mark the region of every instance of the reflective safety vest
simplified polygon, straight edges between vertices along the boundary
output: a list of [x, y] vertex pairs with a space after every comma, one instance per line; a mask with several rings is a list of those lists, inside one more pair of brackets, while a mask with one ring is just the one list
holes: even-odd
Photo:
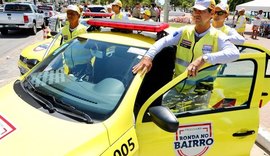
[[67, 24], [63, 27], [62, 32], [64, 40], [64, 42], [66, 42], [76, 37], [81, 34], [87, 33], [86, 29], [87, 29], [84, 25], [80, 24], [78, 25], [76, 29], [72, 32], [70, 32], [69, 27], [69, 23]]
[[111, 18], [111, 19], [118, 20], [122, 20], [124, 15], [121, 11], [120, 13], [117, 14], [113, 14]]
[[227, 25], [223, 25], [220, 30], [227, 35], [228, 35], [231, 28], [228, 26]]
[[240, 28], [235, 29], [238, 30], [236, 31], [241, 33], [245, 32], [246, 24], [246, 17], [243, 15], [239, 17], [236, 24], [237, 25], [241, 24], [240, 23], [240, 18], [244, 18], [245, 19], [243, 23]]
[[[192, 62], [196, 59], [204, 54], [216, 52], [218, 51], [218, 36], [221, 32], [212, 27], [211, 27], [209, 32], [203, 36], [200, 40], [196, 42], [195, 39], [195, 30], [194, 26], [187, 26], [183, 31], [180, 39], [177, 46], [176, 60], [175, 63], [175, 77], [183, 73], [187, 68], [191, 62]], [[197, 84], [203, 81], [207, 81], [211, 82], [215, 79], [217, 72], [217, 67], [212, 67], [210, 68], [209, 68], [203, 72], [199, 73], [196, 77], [192, 77], [188, 78], [185, 81], [182, 85], [178, 85], [176, 88], [178, 91], [189, 90], [196, 87]]]

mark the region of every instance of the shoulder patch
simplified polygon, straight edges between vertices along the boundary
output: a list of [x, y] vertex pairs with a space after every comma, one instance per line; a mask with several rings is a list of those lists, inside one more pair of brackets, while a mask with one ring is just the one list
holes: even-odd
[[176, 30], [176, 32], [174, 32], [173, 37], [177, 36], [179, 34]]

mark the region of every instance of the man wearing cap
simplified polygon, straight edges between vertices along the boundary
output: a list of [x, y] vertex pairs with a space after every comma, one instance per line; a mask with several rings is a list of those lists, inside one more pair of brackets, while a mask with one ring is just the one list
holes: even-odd
[[252, 34], [251, 38], [256, 39], [257, 39], [257, 36], [259, 32], [259, 29], [261, 25], [261, 20], [263, 19], [264, 15], [262, 13], [264, 12], [261, 10], [260, 9], [258, 13], [255, 17], [255, 21], [254, 19], [252, 29]]
[[132, 17], [136, 18], [141, 19], [141, 12], [143, 12], [143, 10], [142, 10], [140, 2], [137, 2], [135, 6], [132, 11]]
[[[152, 61], [156, 54], [160, 52], [164, 48], [169, 46], [176, 45], [177, 47], [176, 57], [175, 64], [175, 70], [174, 77], [175, 77], [181, 74], [186, 70], [188, 71], [188, 76], [196, 78], [198, 71], [205, 63], [213, 64], [218, 64], [227, 63], [239, 59], [239, 50], [230, 42], [225, 34], [215, 28], [211, 27], [210, 20], [214, 14], [215, 4], [215, 0], [196, 0], [193, 9], [192, 18], [194, 22], [195, 26], [191, 25], [179, 28], [176, 32], [162, 38], [156, 42], [152, 46], [138, 64], [133, 67], [133, 73], [137, 73], [138, 71], [142, 70], [142, 74], [146, 73], [151, 69], [152, 65]], [[216, 73], [216, 69], [213, 69], [213, 74]], [[199, 82], [196, 80], [192, 80], [196, 82], [194, 83]]]
[[212, 26], [219, 30], [220, 30], [227, 35], [229, 39], [232, 43], [237, 44], [239, 45], [244, 43], [245, 42], [245, 38], [243, 36], [239, 35], [237, 31], [234, 29], [226, 25], [225, 26], [225, 21], [227, 18], [229, 14], [229, 8], [228, 4], [223, 3], [219, 3], [215, 8], [215, 13], [213, 17], [213, 19]]
[[112, 10], [114, 13], [114, 15], [112, 15], [111, 19], [118, 20], [128, 20], [128, 18], [125, 14], [121, 12], [122, 4], [123, 3], [119, 0], [115, 0], [112, 4]]
[[151, 13], [150, 10], [144, 10], [146, 11], [142, 11], [144, 12], [142, 13], [144, 21], [153, 22], [155, 21], [150, 18], [151, 17]]
[[79, 7], [75, 5], [69, 5], [66, 10], [67, 16], [67, 24], [63, 27], [62, 31], [64, 42], [68, 41], [72, 39], [81, 34], [87, 33], [87, 28], [83, 25], [79, 23], [80, 15], [81, 12], [80, 11]]
[[237, 20], [235, 29], [236, 29], [238, 33], [244, 37], [245, 27], [246, 29], [246, 23], [245, 10], [246, 9], [242, 8], [238, 11], [238, 14], [239, 16]]

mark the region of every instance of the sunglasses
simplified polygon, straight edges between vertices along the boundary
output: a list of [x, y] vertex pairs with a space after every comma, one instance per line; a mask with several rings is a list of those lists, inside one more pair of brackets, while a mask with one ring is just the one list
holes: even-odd
[[215, 14], [219, 15], [217, 16], [221, 16], [227, 13], [223, 11], [215, 11]]

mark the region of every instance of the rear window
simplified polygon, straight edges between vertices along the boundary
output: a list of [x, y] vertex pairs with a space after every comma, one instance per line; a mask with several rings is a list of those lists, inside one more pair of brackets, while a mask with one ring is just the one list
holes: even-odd
[[103, 7], [89, 7], [89, 10], [92, 12], [102, 12], [100, 11], [106, 9]]
[[54, 9], [50, 6], [38, 6], [38, 9], [41, 10], [45, 10], [52, 11]]
[[31, 9], [32, 8], [28, 5], [16, 4], [9, 4], [5, 5], [5, 11], [13, 11], [28, 12], [32, 12]]

